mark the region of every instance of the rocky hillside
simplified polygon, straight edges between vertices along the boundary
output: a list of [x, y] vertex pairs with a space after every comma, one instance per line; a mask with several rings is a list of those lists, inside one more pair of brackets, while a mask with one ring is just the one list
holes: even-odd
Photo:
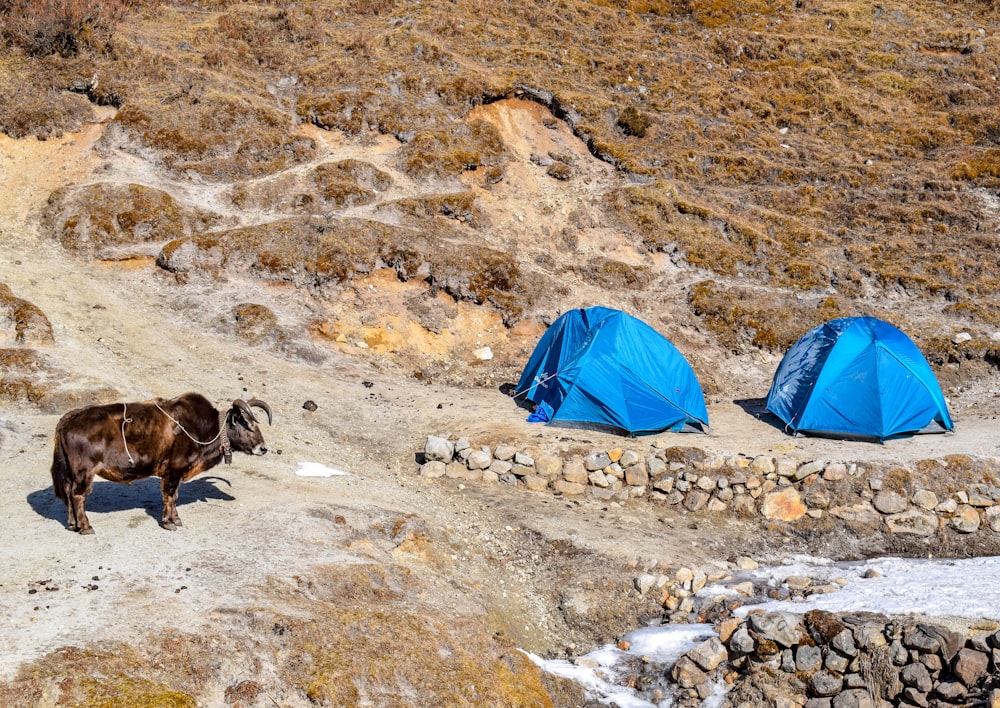
[[[626, 309], [661, 329], [690, 359], [708, 391], [720, 396], [763, 395], [774, 360], [809, 327], [837, 315], [876, 314], [910, 332], [938, 370], [949, 396], [982, 398], [997, 359], [997, 193], [1000, 177], [997, 16], [992, 2], [867, 4], [847, 1], [562, 3], [317, 2], [12, 0], [0, 5], [0, 131], [54, 141], [94, 120], [108, 124], [96, 146], [104, 162], [92, 174], [54, 189], [36, 221], [43, 235], [76, 254], [122, 266], [150, 260], [183, 287], [237, 273], [290, 288], [288, 307], [248, 299], [225, 311], [196, 312], [213, 331], [304, 358], [321, 357], [324, 349], [344, 348], [424, 379], [487, 385], [469, 352], [487, 344], [513, 374], [542, 326], [569, 307], [601, 303]], [[3, 291], [6, 340], [25, 344], [47, 335], [43, 316], [24, 293]], [[719, 376], [718, 365], [736, 356], [746, 376]], [[31, 366], [23, 352], [4, 356], [14, 369]], [[5, 396], [28, 395], [6, 375]]]

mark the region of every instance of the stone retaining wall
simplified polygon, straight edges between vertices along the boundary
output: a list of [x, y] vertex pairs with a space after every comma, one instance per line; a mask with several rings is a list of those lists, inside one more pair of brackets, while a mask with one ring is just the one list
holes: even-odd
[[[468, 439], [427, 436], [418, 473], [427, 478], [445, 477], [489, 484], [504, 484], [569, 496], [589, 496], [597, 499], [622, 502], [641, 498], [696, 512], [730, 513], [747, 518], [759, 515], [769, 520], [792, 522], [805, 517], [820, 519], [827, 515], [846, 521], [883, 524], [887, 532], [929, 536], [946, 526], [962, 534], [986, 530], [1000, 533], [1000, 484], [994, 483], [1000, 461], [959, 456], [918, 462], [916, 473], [898, 465], [814, 460], [800, 461], [784, 457], [711, 454], [697, 448], [670, 447], [656, 440], [647, 448], [617, 448], [564, 457], [549, 454], [533, 455], [513, 445], [472, 447]], [[934, 488], [920, 481], [924, 476], [940, 480]]]

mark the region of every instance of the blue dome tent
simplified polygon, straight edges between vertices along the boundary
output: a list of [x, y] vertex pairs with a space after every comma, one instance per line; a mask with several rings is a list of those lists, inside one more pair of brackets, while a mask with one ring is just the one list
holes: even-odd
[[894, 326], [873, 317], [856, 317], [832, 320], [809, 331], [785, 355], [777, 369], [767, 399], [767, 408], [785, 422], [788, 429], [797, 433], [884, 441], [889, 438], [918, 433], [948, 431], [954, 427], [939, 385], [927, 362], [912, 340]]
[[664, 431], [702, 430], [708, 426], [708, 416], [701, 387], [688, 362], [669, 341], [645, 323], [621, 311], [602, 307], [571, 310], [560, 316], [541, 337], [520, 378], [516, 395], [521, 395], [538, 406], [529, 420], [546, 420], [554, 423], [604, 428], [633, 435], [649, 434]]

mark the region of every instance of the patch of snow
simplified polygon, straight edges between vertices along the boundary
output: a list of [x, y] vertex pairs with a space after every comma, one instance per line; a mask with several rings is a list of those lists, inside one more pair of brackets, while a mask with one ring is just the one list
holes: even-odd
[[[541, 669], [558, 676], [572, 680], [584, 688], [589, 698], [620, 708], [665, 708], [673, 704], [671, 698], [655, 703], [634, 689], [617, 683], [628, 677], [628, 662], [637, 660], [662, 665], [664, 673], [686, 652], [716, 634], [711, 624], [676, 624], [645, 627], [633, 631], [623, 636], [619, 645], [605, 645], [578, 658], [573, 662], [561, 659], [546, 660], [528, 652], [524, 653]], [[711, 703], [714, 693], [703, 705], [711, 707], [722, 703]], [[722, 687], [720, 697], [726, 691]], [[618, 646], [628, 646], [624, 650]]]
[[350, 476], [348, 472], [328, 467], [320, 463], [301, 461], [295, 473], [298, 476], [311, 477]]
[[[750, 610], [805, 612], [815, 608], [834, 612], [868, 611], [891, 615], [920, 614], [928, 616], [1000, 620], [1000, 557], [985, 557], [966, 559], [922, 559], [882, 558], [856, 563], [834, 563], [828, 560], [798, 557], [790, 564], [760, 569], [750, 573], [751, 577], [766, 578], [775, 585], [792, 575], [831, 579], [835, 577], [845, 579], [848, 583], [837, 592], [810, 595], [800, 600], [776, 601], [738, 608], [735, 614], [743, 616]], [[867, 572], [878, 577], [864, 577]]]

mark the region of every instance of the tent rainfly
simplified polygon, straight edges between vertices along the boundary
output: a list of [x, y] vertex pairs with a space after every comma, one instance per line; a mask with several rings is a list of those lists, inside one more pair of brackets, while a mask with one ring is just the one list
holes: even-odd
[[570, 426], [603, 428], [632, 435], [650, 434], [665, 431], [702, 431], [708, 427], [708, 416], [701, 387], [687, 360], [668, 340], [642, 321], [618, 310], [600, 307], [573, 309], [557, 318], [540, 339], [519, 380], [517, 394], [537, 405], [530, 419]]
[[777, 368], [767, 399], [767, 409], [780, 418], [793, 433], [846, 438], [879, 440], [919, 433], [949, 431], [954, 427], [941, 389], [925, 358], [909, 337], [894, 326], [873, 317], [853, 317], [832, 320], [809, 331], [788, 351]]

